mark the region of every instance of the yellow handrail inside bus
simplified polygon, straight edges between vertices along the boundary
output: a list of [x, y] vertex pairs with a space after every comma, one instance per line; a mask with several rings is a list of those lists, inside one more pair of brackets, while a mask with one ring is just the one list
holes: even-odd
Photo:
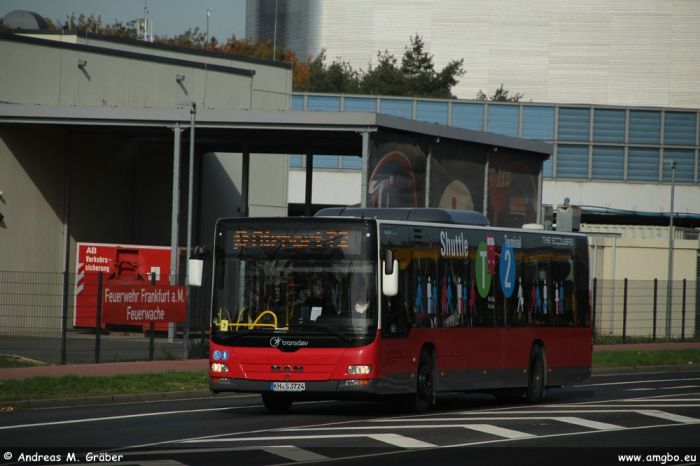
[[[241, 318], [246, 311], [248, 311], [248, 308], [243, 308], [239, 314], [237, 323], [228, 323], [228, 328], [235, 328], [236, 330], [242, 327], [247, 327], [248, 329], [252, 329], [256, 327], [265, 327], [278, 328], [278, 324], [277, 315], [273, 312], [269, 310], [266, 310], [260, 314], [254, 322], [250, 322], [250, 317], [248, 322], [241, 322]], [[258, 323], [263, 316], [270, 314], [273, 318], [274, 323]], [[220, 328], [221, 326], [222, 318], [221, 314], [223, 309], [228, 315], [230, 320], [230, 315], [227, 309], [221, 308], [219, 312], [219, 322], [215, 325]]]

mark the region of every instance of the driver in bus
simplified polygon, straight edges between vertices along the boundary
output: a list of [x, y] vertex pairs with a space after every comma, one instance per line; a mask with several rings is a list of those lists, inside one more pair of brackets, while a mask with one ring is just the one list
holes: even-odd
[[308, 306], [310, 310], [310, 318], [313, 322], [321, 315], [336, 315], [336, 310], [328, 301], [328, 299], [325, 293], [323, 281], [318, 278], [312, 288], [312, 296], [305, 301], [305, 306]]

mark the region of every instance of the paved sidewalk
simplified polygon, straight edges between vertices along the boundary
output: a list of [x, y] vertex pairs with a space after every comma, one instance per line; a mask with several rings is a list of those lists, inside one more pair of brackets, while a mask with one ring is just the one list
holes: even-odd
[[0, 380], [17, 379], [24, 379], [28, 377], [40, 376], [57, 377], [69, 374], [84, 376], [91, 376], [112, 375], [132, 373], [145, 373], [175, 371], [189, 371], [206, 370], [208, 366], [208, 360], [204, 359], [184, 360], [166, 360], [114, 363], [88, 364], [42, 366], [23, 368], [0, 369]]

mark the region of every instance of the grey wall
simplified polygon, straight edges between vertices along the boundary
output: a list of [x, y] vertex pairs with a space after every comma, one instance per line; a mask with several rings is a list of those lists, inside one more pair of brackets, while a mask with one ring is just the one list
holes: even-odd
[[[67, 126], [59, 121], [54, 124], [10, 123], [7, 117], [0, 127], [0, 211], [5, 217], [0, 223], [0, 271], [62, 272], [64, 247], [65, 154], [70, 154], [69, 224], [70, 240], [68, 272], [74, 271], [75, 242], [170, 245], [174, 135], [161, 127], [133, 126], [131, 122], [95, 122], [95, 126]], [[53, 41], [14, 40], [0, 33], [0, 104], [58, 106], [67, 116], [73, 107], [175, 108], [176, 101], [193, 100], [203, 109], [289, 110], [291, 85], [291, 68], [257, 62], [151, 48], [150, 44], [132, 44], [93, 39], [87, 40], [76, 35], [52, 36]], [[194, 242], [210, 238], [215, 219], [238, 210], [241, 174], [240, 155], [220, 154], [200, 160], [196, 147], [194, 199]], [[250, 215], [262, 212], [286, 216], [288, 156], [267, 156], [264, 162], [253, 154], [251, 165]], [[180, 173], [179, 244], [186, 244], [189, 122], [183, 122]], [[215, 67], [230, 66], [256, 71], [249, 75], [201, 66], [202, 61]], [[176, 82], [177, 73], [186, 77], [182, 84]], [[86, 67], [78, 67], [78, 60], [88, 61]], [[66, 45], [56, 39], [73, 40]]]

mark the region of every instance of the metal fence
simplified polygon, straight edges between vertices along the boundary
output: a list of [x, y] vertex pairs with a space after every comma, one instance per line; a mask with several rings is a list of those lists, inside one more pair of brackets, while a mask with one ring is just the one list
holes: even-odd
[[[87, 282], [84, 274], [16, 272], [0, 272], [0, 354], [13, 355], [53, 364], [66, 364], [208, 357], [208, 341], [210, 278], [205, 276], [203, 286], [191, 288], [188, 322], [169, 329], [166, 324], [156, 325], [152, 333], [150, 326], [99, 325], [104, 330], [97, 332], [97, 316], [98, 288]], [[140, 280], [148, 284], [148, 277], [119, 276], [119, 283], [131, 284]], [[168, 277], [160, 277], [161, 281], [168, 282]]]
[[698, 336], [700, 329], [697, 282], [685, 280], [673, 281], [669, 300], [668, 280], [601, 280], [593, 279], [592, 288], [593, 327], [595, 336], [613, 336], [622, 337], [623, 341], [629, 337], [643, 337], [651, 341], [662, 339], [677, 339], [681, 341]]
[[[96, 332], [98, 287], [91, 287], [83, 275], [55, 273], [0, 272], [0, 354], [15, 355], [52, 364], [66, 364], [208, 357], [208, 336], [210, 292], [210, 277], [204, 277], [204, 287], [191, 289], [188, 323], [177, 325], [173, 332], [161, 326], [151, 333], [149, 327], [106, 326], [106, 332]], [[700, 324], [696, 281], [673, 281], [670, 316], [667, 305], [667, 282], [659, 280], [640, 281], [626, 280], [604, 281], [593, 279], [591, 289], [594, 336], [643, 337], [650, 340], [670, 338], [683, 340], [699, 336]], [[79, 305], [78, 293], [95, 302]], [[120, 280], [128, 282], [147, 278], [120, 276]], [[169, 277], [160, 277], [167, 282]]]

